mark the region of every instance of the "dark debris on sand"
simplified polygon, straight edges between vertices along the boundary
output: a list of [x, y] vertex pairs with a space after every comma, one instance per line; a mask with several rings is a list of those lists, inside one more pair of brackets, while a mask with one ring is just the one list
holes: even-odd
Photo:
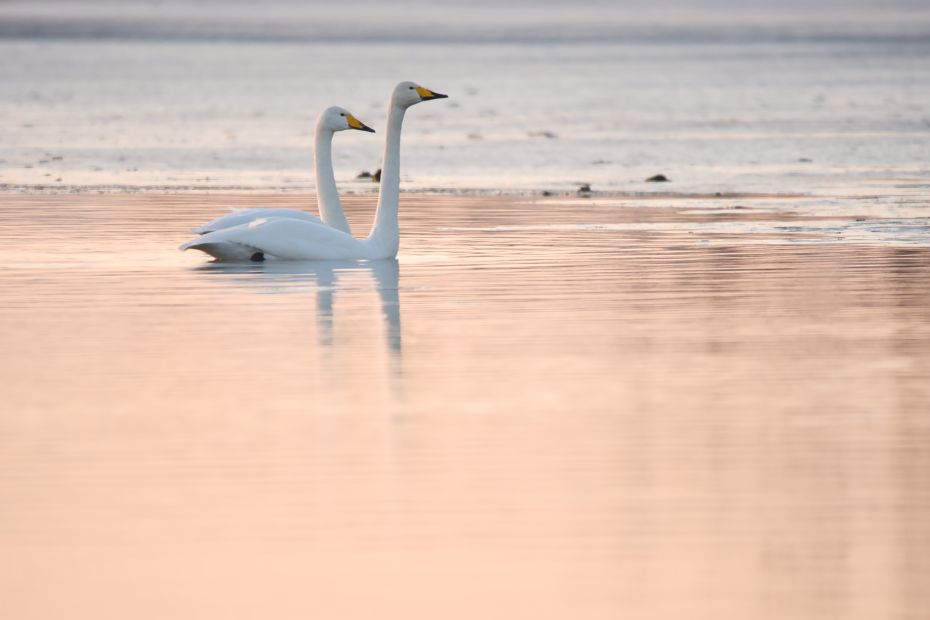
[[359, 173], [355, 178], [359, 180], [364, 179], [371, 179], [374, 183], [379, 183], [381, 178], [381, 169], [379, 168], [373, 173], [367, 171], [363, 171]]

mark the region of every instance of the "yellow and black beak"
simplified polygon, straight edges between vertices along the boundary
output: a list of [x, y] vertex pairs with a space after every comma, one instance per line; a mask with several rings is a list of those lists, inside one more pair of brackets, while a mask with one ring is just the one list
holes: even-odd
[[374, 133], [375, 133], [375, 130], [366, 125], [350, 114], [346, 114], [346, 119], [349, 126], [352, 129]]
[[417, 92], [420, 96], [423, 101], [435, 99], [447, 98], [449, 96], [447, 95], [435, 92], [421, 86], [416, 87]]

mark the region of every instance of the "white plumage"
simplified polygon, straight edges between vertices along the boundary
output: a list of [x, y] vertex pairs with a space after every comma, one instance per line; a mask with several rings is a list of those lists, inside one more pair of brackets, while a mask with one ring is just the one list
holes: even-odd
[[318, 205], [322, 218], [300, 210], [285, 208], [270, 208], [234, 209], [229, 214], [222, 216], [193, 229], [196, 234], [205, 234], [219, 230], [245, 224], [259, 217], [276, 217], [294, 219], [326, 224], [335, 228], [351, 234], [350, 228], [341, 205], [336, 184], [332, 160], [332, 143], [335, 132], [352, 129], [375, 133], [372, 129], [360, 121], [346, 109], [334, 106], [326, 109], [318, 117], [315, 129], [314, 146], [314, 163], [317, 186], [317, 195]]
[[400, 167], [400, 137], [404, 115], [407, 108], [422, 101], [447, 97], [410, 82], [402, 82], [396, 86], [390, 97], [380, 193], [372, 231], [366, 239], [356, 239], [349, 233], [316, 221], [286, 217], [270, 217], [213, 231], [180, 246], [180, 250], [197, 249], [225, 261], [258, 260], [322, 260], [395, 258], [399, 247], [399, 229], [398, 220]]

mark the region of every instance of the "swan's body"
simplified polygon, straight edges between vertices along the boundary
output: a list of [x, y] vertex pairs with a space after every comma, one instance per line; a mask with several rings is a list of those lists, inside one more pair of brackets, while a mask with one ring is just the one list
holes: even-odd
[[192, 240], [181, 246], [181, 250], [198, 249], [222, 261], [263, 260], [267, 259], [292, 260], [325, 260], [393, 258], [396, 254], [396, 246], [373, 243], [369, 239], [359, 240], [346, 233], [330, 227], [322, 223], [288, 218], [259, 218], [249, 223], [215, 231]]
[[261, 219], [208, 233], [180, 246], [181, 250], [198, 249], [220, 260], [263, 260], [267, 259], [300, 260], [381, 259], [395, 258], [399, 247], [399, 226], [398, 221], [400, 166], [400, 136], [406, 108], [422, 101], [446, 97], [409, 82], [402, 82], [396, 86], [389, 101], [388, 117], [381, 184], [374, 226], [366, 239], [356, 239], [349, 234], [320, 222], [276, 217]]
[[318, 205], [322, 218], [300, 210], [285, 208], [264, 208], [236, 209], [193, 230], [196, 234], [205, 234], [249, 223], [259, 218], [285, 218], [324, 224], [345, 232], [351, 234], [350, 228], [341, 205], [336, 184], [332, 160], [332, 143], [335, 132], [350, 129], [374, 132], [371, 128], [360, 122], [349, 111], [339, 107], [330, 107], [323, 111], [317, 119], [314, 142], [314, 163], [317, 186], [317, 195]]
[[194, 233], [203, 235], [208, 233], [249, 223], [257, 219], [271, 217], [302, 220], [318, 223], [322, 223], [321, 219], [313, 214], [295, 209], [287, 208], [250, 208], [248, 209], [233, 209], [227, 214], [193, 229]]

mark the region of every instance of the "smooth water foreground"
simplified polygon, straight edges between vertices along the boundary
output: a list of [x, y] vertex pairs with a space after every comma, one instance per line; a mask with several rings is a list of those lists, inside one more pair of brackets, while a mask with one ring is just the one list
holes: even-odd
[[[835, 232], [870, 223], [775, 213], [746, 198], [743, 209], [671, 208], [646, 201], [538, 201], [478, 198], [405, 198], [400, 261], [219, 266], [174, 249], [192, 227], [231, 206], [310, 204], [303, 196], [82, 196], [6, 197], [0, 213], [0, 345], [0, 574], [4, 618], [551, 618], [862, 619], [927, 617], [930, 531], [930, 258], [926, 220], [908, 221], [923, 243], [871, 241]], [[359, 231], [370, 220], [370, 200], [352, 199], [349, 214]]]

